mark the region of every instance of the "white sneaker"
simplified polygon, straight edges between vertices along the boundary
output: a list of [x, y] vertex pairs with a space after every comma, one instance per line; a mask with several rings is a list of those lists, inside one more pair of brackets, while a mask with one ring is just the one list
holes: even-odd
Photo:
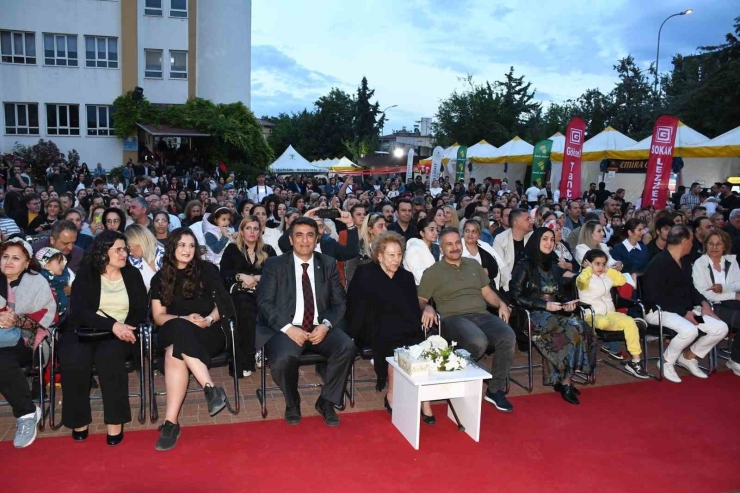
[[252, 371], [244, 370], [243, 373], [243, 377], [248, 377], [252, 375]]
[[681, 354], [679, 356], [676, 364], [686, 369], [693, 375], [698, 378], [705, 379], [709, 377], [701, 369], [697, 360], [693, 359], [690, 360], [686, 358]]
[[738, 363], [732, 360], [728, 359], [726, 362], [726, 365], [735, 375], [740, 376], [740, 363]]
[[21, 417], [17, 419], [17, 430], [14, 439], [14, 448], [24, 448], [30, 446], [35, 440], [37, 436], [38, 423], [39, 423], [42, 417], [42, 410], [37, 405], [35, 412]]
[[645, 338], [648, 343], [653, 342], [658, 340], [660, 338], [657, 336], [651, 335], [647, 335], [646, 338]]
[[[681, 383], [682, 381], [676, 372], [673, 364], [666, 361], [664, 361], [664, 366], [662, 370], [663, 372], [663, 376], [668, 380], [675, 383]], [[659, 370], [661, 370], [660, 359], [656, 362]]]

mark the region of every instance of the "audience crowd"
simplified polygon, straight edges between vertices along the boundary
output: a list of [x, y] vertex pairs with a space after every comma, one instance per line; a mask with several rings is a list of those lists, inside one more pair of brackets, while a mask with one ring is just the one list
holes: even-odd
[[[639, 208], [624, 199], [624, 189], [609, 192], [604, 183], [592, 183], [582, 197], [568, 201], [546, 187], [514, 185], [487, 178], [484, 182], [388, 178], [275, 176], [260, 173], [251, 188], [225, 173], [128, 162], [122, 180], [108, 177], [101, 168], [49, 166], [45, 184], [33, 182], [19, 159], [7, 167], [6, 187], [0, 194], [0, 388], [17, 419], [16, 448], [32, 444], [42, 411], [34, 404], [24, 370], [36, 351], [48, 349], [48, 328], [60, 326], [58, 355], [63, 389], [63, 421], [75, 440], [85, 440], [92, 420], [88, 395], [92, 385], [101, 385], [108, 445], [123, 441], [123, 425], [131, 420], [126, 363], [140, 343], [137, 327], [151, 317], [167, 394], [166, 416], [156, 450], [171, 450], [181, 434], [178, 419], [191, 373], [200, 385], [211, 417], [230, 405], [223, 388], [212, 382], [210, 360], [229, 346], [229, 323], [236, 321], [236, 366], [229, 369], [239, 378], [247, 377], [267, 363], [286, 400], [285, 420], [294, 426], [302, 420], [298, 387], [299, 356], [310, 350], [327, 358], [319, 368], [324, 383], [315, 407], [326, 425], [337, 426], [345, 385], [357, 348], [371, 348], [378, 392], [386, 389], [385, 406], [392, 414], [394, 373], [385, 362], [395, 348], [419, 343], [433, 327], [476, 360], [494, 354], [485, 400], [504, 413], [514, 411], [505, 394], [516, 347], [538, 351], [543, 359], [543, 383], [553, 387], [569, 404], [580, 404], [577, 376], [592, 380], [598, 351], [624, 363], [624, 370], [638, 378], [649, 378], [640, 340], [644, 328], [661, 322], [673, 335], [658, 368], [669, 382], [681, 383], [677, 365], [697, 378], [708, 378], [698, 362], [737, 328], [740, 305], [740, 200], [726, 183], [678, 189], [667, 209]], [[614, 300], [623, 297], [644, 301], [647, 314], [619, 310]], [[735, 337], [726, 366], [740, 377], [740, 345]], [[624, 333], [625, 353], [620, 342], [599, 343], [596, 330]], [[425, 401], [420, 410], [424, 423], [435, 424], [431, 406]]]

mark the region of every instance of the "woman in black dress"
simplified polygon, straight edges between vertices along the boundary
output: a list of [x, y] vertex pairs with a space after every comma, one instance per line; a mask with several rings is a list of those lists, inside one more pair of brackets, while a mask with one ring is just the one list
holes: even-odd
[[178, 416], [186, 394], [190, 371], [204, 390], [209, 413], [213, 417], [227, 406], [227, 399], [223, 387], [214, 385], [208, 368], [212, 357], [218, 354], [225, 348], [227, 339], [220, 323], [221, 316], [217, 304], [217, 295], [223, 287], [217, 268], [208, 262], [202, 261], [197, 253], [199, 248], [197, 240], [189, 228], [178, 228], [172, 232], [167, 241], [162, 267], [152, 279], [150, 292], [153, 318], [158, 328], [158, 343], [165, 353], [165, 381], [167, 393], [166, 421], [160, 428], [160, 438], [156, 446], [157, 450], [168, 450], [175, 446], [180, 431]]
[[236, 371], [237, 375], [248, 377], [255, 369], [255, 338], [257, 311], [257, 296], [256, 291], [261, 277], [262, 267], [266, 258], [276, 256], [276, 252], [271, 246], [264, 244], [262, 237], [262, 225], [256, 216], [248, 215], [241, 222], [239, 226], [239, 234], [235, 243], [229, 244], [223, 254], [221, 261], [221, 277], [229, 290], [238, 312], [239, 328], [236, 341], [238, 354]]
[[[385, 232], [374, 239], [372, 246], [372, 262], [359, 266], [356, 270], [349, 286], [347, 299], [349, 328], [358, 344], [372, 347], [375, 371], [377, 376], [376, 390], [381, 391], [388, 381], [388, 392], [385, 399], [385, 406], [391, 413], [393, 397], [393, 372], [389, 369], [385, 358], [393, 355], [394, 349], [420, 343], [425, 339], [421, 327], [421, 315], [414, 276], [402, 267], [405, 244], [403, 237], [394, 232]], [[423, 402], [422, 407], [422, 416], [426, 424], [434, 424], [434, 419], [429, 402]]]

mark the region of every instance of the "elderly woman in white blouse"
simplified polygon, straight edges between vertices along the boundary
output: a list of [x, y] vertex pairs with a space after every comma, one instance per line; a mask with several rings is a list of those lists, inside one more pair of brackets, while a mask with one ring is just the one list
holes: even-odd
[[151, 280], [161, 267], [164, 254], [164, 249], [159, 243], [151, 232], [145, 227], [137, 224], [133, 224], [126, 229], [124, 234], [127, 240], [129, 251], [129, 263], [140, 271], [148, 291], [150, 287]]
[[[736, 256], [729, 254], [732, 242], [728, 234], [721, 230], [715, 230], [706, 237], [703, 244], [705, 253], [694, 263], [692, 276], [696, 290], [712, 303], [714, 312], [732, 329], [740, 325], [740, 268]], [[727, 362], [727, 367], [740, 377], [740, 337], [735, 335], [730, 358]]]

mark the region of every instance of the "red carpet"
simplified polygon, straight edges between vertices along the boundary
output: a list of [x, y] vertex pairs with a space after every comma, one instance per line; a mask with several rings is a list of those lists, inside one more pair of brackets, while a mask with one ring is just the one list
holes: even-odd
[[87, 443], [73, 443], [69, 437], [40, 439], [28, 449], [16, 451], [8, 441], [0, 443], [3, 492], [31, 491], [36, 483], [53, 493], [80, 492], [301, 492], [490, 492], [662, 492], [721, 493], [740, 488], [739, 378], [726, 371], [703, 382], [688, 376], [681, 385], [651, 382], [585, 389], [578, 407], [565, 404], [556, 393], [514, 398], [515, 413], [506, 416], [484, 403], [481, 443], [474, 442], [443, 415], [443, 406], [434, 407], [439, 423], [431, 427], [422, 424], [421, 449], [416, 453], [392, 425], [386, 411], [343, 415], [341, 427], [331, 430], [317, 418], [305, 418], [298, 427], [290, 427], [281, 421], [183, 428], [181, 440], [172, 452], [155, 452], [156, 431], [128, 432], [122, 447], [108, 448], [102, 435], [91, 435]]

